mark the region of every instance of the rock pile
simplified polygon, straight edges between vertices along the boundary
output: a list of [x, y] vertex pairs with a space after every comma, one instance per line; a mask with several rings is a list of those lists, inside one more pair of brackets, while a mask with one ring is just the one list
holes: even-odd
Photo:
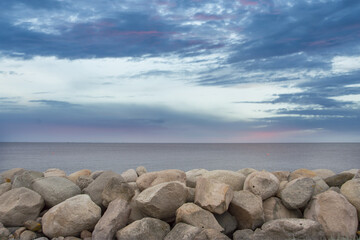
[[86, 169], [75, 172], [67, 176], [65, 172], [59, 169], [49, 169], [44, 172], [31, 171], [19, 168], [11, 169], [0, 174], [0, 240], [10, 239], [31, 240], [74, 240], [78, 239], [109, 240], [115, 239], [122, 240], [224, 240], [228, 239], [241, 240], [286, 239], [355, 239], [359, 237], [360, 203], [360, 171], [351, 170], [337, 174], [330, 170], [324, 169], [311, 170], [305, 169], [298, 169], [292, 172], [282, 171], [271, 172], [245, 168], [237, 171], [194, 169], [187, 172], [179, 170], [168, 170], [149, 172], [142, 166], [135, 169], [130, 169], [120, 174], [110, 171], [91, 171]]

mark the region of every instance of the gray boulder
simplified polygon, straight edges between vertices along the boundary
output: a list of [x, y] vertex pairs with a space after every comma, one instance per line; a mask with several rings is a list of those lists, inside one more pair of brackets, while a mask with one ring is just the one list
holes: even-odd
[[250, 229], [244, 229], [242, 230], [238, 230], [234, 232], [233, 236], [233, 240], [253, 240], [254, 236], [252, 235], [254, 235], [254, 231]]
[[184, 171], [173, 169], [169, 169], [171, 170], [166, 170], [154, 172], [149, 172], [142, 175], [136, 180], [137, 185], [141, 192], [142, 191], [148, 188], [162, 183], [174, 181], [178, 181], [185, 184], [186, 182], [186, 175]]
[[44, 177], [44, 174], [41, 172], [34, 171], [30, 171], [26, 170], [20, 174], [15, 176], [12, 185], [12, 189], [21, 187], [25, 187], [31, 189], [32, 182], [36, 179], [43, 177]]
[[202, 230], [203, 229], [193, 226], [183, 223], [177, 223], [173, 229], [165, 236], [164, 240], [193, 240], [197, 234], [199, 234]]
[[264, 200], [270, 197], [275, 196], [279, 188], [280, 183], [277, 177], [271, 173], [266, 171], [258, 171], [252, 173], [246, 177], [246, 179], [244, 183], [244, 190], [247, 190], [255, 194], [260, 196]]
[[219, 224], [224, 228], [223, 234], [229, 235], [233, 233], [236, 230], [237, 226], [237, 222], [235, 217], [230, 214], [230, 213], [226, 211], [222, 214], [221, 215], [215, 214], [214, 215]]
[[340, 173], [333, 176], [328, 177], [325, 179], [324, 179], [328, 186], [331, 187], [337, 187], [341, 188], [342, 185], [346, 182], [350, 180], [354, 177], [354, 174], [352, 173], [346, 172], [342, 172], [344, 173]]
[[0, 184], [0, 196], [4, 193], [10, 190], [11, 190], [12, 186], [11, 183], [7, 182], [7, 183]]
[[94, 180], [98, 177], [103, 173], [106, 171], [100, 170], [96, 171], [95, 171], [90, 174], [90, 177]]
[[315, 186], [315, 183], [313, 179], [309, 178], [297, 178], [293, 180], [286, 184], [285, 188], [280, 192], [280, 197], [283, 203], [287, 208], [292, 209], [296, 209], [301, 208], [306, 206], [308, 202], [311, 198], [313, 194]]
[[329, 188], [329, 187], [323, 179], [324, 178], [322, 178], [318, 176], [314, 177], [313, 176], [313, 180], [315, 181], [315, 186], [313, 195], [316, 195], [323, 192], [327, 191]]
[[20, 239], [21, 240], [32, 240], [36, 238], [37, 236], [35, 232], [27, 230], [25, 230], [22, 234], [21, 232]]
[[203, 174], [202, 177], [206, 178], [210, 180], [214, 180], [228, 185], [232, 188], [233, 191], [238, 191], [243, 189], [244, 184], [246, 177], [241, 173], [225, 170], [214, 170]]
[[115, 199], [119, 198], [123, 199], [127, 201], [130, 201], [135, 194], [135, 192], [131, 186], [122, 179], [121, 179], [117, 177], [114, 177], [109, 180], [104, 189], [102, 193], [102, 197], [103, 201], [102, 202], [103, 206], [107, 207], [111, 201], [115, 200]]
[[205, 169], [193, 169], [186, 172], [186, 184], [188, 187], [195, 188], [196, 186], [197, 178], [202, 176], [205, 173], [209, 171]]
[[270, 198], [269, 198], [263, 202], [263, 207], [264, 211], [265, 221], [266, 222], [273, 220], [284, 218], [301, 218], [302, 214], [300, 210], [296, 209], [292, 210], [291, 209], [287, 209], [282, 203], [280, 199], [276, 197], [272, 197]]
[[357, 212], [359, 220], [360, 222], [360, 178], [358, 178], [350, 180], [343, 184], [340, 190], [342, 195], [344, 195], [347, 199], [357, 210]]
[[143, 166], [139, 166], [136, 168], [136, 172], [138, 176], [140, 176], [146, 173], [147, 173], [147, 169]]
[[88, 187], [94, 180], [89, 176], [79, 176], [76, 181], [76, 185], [78, 185], [81, 190], [82, 190]]
[[126, 182], [136, 182], [136, 181], [138, 177], [137, 172], [133, 169], [128, 169], [128, 170], [122, 173], [121, 175]]

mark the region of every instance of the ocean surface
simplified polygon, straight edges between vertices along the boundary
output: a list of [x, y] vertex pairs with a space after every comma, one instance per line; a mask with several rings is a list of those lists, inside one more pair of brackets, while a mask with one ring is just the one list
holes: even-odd
[[68, 174], [81, 169], [100, 170], [112, 170], [120, 173], [128, 169], [143, 165], [150, 171], [168, 169], [180, 169], [185, 171], [196, 168], [204, 168], [210, 170], [219, 169], [236, 170], [249, 167], [260, 170], [265, 169], [270, 171], [281, 170], [292, 170], [300, 168], [316, 169], [324, 168], [339, 172], [354, 168], [360, 168], [360, 143], [307, 143], [239, 144], [152, 144], [92, 143], [0, 143], [0, 172], [13, 168], [19, 167], [32, 170], [43, 171], [49, 168], [59, 168], [65, 170]]

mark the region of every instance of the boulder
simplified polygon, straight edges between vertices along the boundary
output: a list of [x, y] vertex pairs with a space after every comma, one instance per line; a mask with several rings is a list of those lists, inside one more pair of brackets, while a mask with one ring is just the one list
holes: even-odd
[[229, 212], [236, 218], [238, 225], [238, 229], [254, 229], [260, 226], [264, 223], [264, 215], [262, 201], [261, 197], [252, 193], [252, 192], [245, 190], [234, 192], [234, 196], [230, 204], [229, 208]]
[[22, 234], [21, 232], [20, 239], [21, 240], [32, 240], [36, 238], [37, 236], [35, 232], [27, 230], [25, 230]]
[[39, 216], [40, 212], [44, 206], [44, 201], [42, 197], [37, 193], [27, 188], [22, 187], [20, 188], [13, 189], [4, 193], [0, 197], [0, 222], [6, 226], [11, 227], [22, 226], [26, 220], [35, 220]]
[[88, 187], [94, 180], [89, 176], [80, 176], [77, 178], [76, 185], [78, 185], [81, 190], [82, 190]]
[[102, 193], [105, 187], [111, 178], [116, 177], [124, 181], [120, 174], [118, 174], [112, 171], [105, 171], [102, 173], [97, 177], [96, 177], [94, 181], [85, 188], [83, 190], [84, 193], [89, 195], [94, 202], [99, 206], [103, 207], [102, 202], [103, 201], [102, 197]]
[[128, 220], [128, 224], [129, 224], [135, 221], [140, 220], [145, 217], [147, 217], [138, 207], [136, 201], [135, 201], [139, 193], [135, 193], [134, 197], [131, 200], [129, 204], [130, 204], [131, 212]]
[[29, 230], [35, 232], [40, 232], [42, 228], [41, 224], [38, 222], [34, 220], [29, 220], [24, 223], [24, 227]]
[[20, 235], [25, 231], [26, 231], [26, 228], [24, 227], [19, 227], [21, 228], [17, 228], [13, 233], [14, 234], [12, 234], [15, 239], [20, 239]]
[[31, 171], [26, 170], [20, 174], [16, 175], [12, 184], [12, 189], [21, 187], [25, 187], [31, 189], [31, 185], [34, 180], [40, 178], [44, 176], [43, 172]]
[[228, 185], [232, 188], [233, 191], [237, 191], [242, 190], [244, 185], [245, 180], [246, 176], [241, 173], [225, 170], [214, 170], [203, 174], [202, 177], [206, 178], [210, 180], [215, 180], [219, 182], [221, 182]]
[[236, 218], [226, 211], [222, 214], [221, 215], [217, 214], [214, 214], [215, 217], [218, 222], [224, 229], [223, 233], [227, 235], [229, 235], [233, 233], [236, 229], [237, 227], [237, 223]]
[[354, 175], [358, 173], [359, 169], [348, 169], [350, 170], [346, 170], [340, 173], [350, 173]]
[[147, 171], [145, 167], [143, 166], [139, 166], [136, 168], [136, 172], [138, 176], [140, 176], [146, 173], [147, 173]]
[[288, 171], [276, 171], [271, 173], [278, 178], [279, 182], [286, 181], [288, 181], [288, 176], [289, 178], [290, 172]]
[[186, 187], [187, 191], [187, 197], [186, 202], [194, 202], [195, 200], [195, 188]]
[[81, 176], [86, 176], [90, 177], [91, 173], [91, 171], [87, 169], [84, 169], [77, 171], [73, 173], [68, 176], [68, 179], [75, 183], [76, 183], [78, 178]]
[[175, 213], [178, 208], [186, 202], [187, 195], [187, 191], [184, 184], [175, 181], [173, 182], [167, 182], [163, 183], [150, 187], [143, 191], [137, 196], [135, 200], [138, 207], [142, 212], [151, 217], [168, 220], [169, 219], [175, 217]]
[[218, 231], [214, 229], [204, 229], [193, 239], [196, 240], [231, 240], [230, 238]]
[[188, 187], [195, 188], [196, 186], [196, 182], [198, 177], [200, 177], [205, 173], [209, 171], [205, 169], [193, 169], [191, 170], [190, 170], [185, 173], [186, 175], [186, 184]]
[[177, 223], [173, 229], [165, 236], [164, 240], [190, 240], [194, 239], [196, 235], [200, 233], [202, 230], [203, 229], [193, 226], [183, 223]]
[[250, 174], [246, 177], [246, 179], [244, 183], [244, 190], [247, 190], [255, 194], [255, 195], [259, 195], [264, 200], [270, 197], [275, 196], [279, 188], [280, 183], [277, 177], [271, 173], [266, 171], [258, 171]]
[[124, 180], [117, 177], [114, 177], [109, 180], [104, 189], [102, 193], [102, 197], [103, 201], [102, 202], [103, 206], [107, 207], [111, 201], [115, 200], [116, 198], [120, 198], [125, 200], [126, 201], [130, 201], [133, 196], [134, 196], [135, 192], [129, 184], [124, 181]]
[[233, 236], [233, 240], [253, 240], [254, 231], [250, 229], [245, 229], [241, 230], [238, 230], [234, 232]]
[[315, 186], [315, 183], [313, 179], [309, 178], [297, 178], [293, 180], [286, 184], [285, 188], [280, 192], [280, 197], [283, 203], [287, 208], [292, 209], [296, 209], [301, 208], [306, 206], [308, 202], [311, 198], [313, 194]]
[[166, 235], [170, 232], [170, 225], [165, 222], [158, 219], [153, 218], [149, 218], [147, 217], [136, 221], [127, 226], [120, 230], [116, 233], [117, 240], [157, 240], [164, 239]]
[[8, 238], [11, 233], [8, 229], [2, 226], [1, 228], [0, 226], [0, 239], [3, 240], [10, 239]]
[[52, 169], [47, 169], [44, 173], [44, 177], [55, 177], [53, 176], [60, 177], [66, 177], [66, 173], [63, 170], [55, 168], [50, 168]]
[[340, 173], [333, 176], [328, 177], [325, 179], [324, 180], [329, 187], [339, 187], [339, 188], [346, 182], [350, 180], [354, 177], [354, 174], [352, 173], [346, 172], [342, 172], [344, 173]]
[[284, 206], [279, 198], [275, 197], [271, 197], [271, 198], [266, 199], [263, 203], [265, 222], [267, 222], [271, 220], [274, 220], [284, 218], [300, 218], [303, 216], [302, 215], [301, 211], [297, 209], [293, 210], [288, 209]]
[[280, 182], [278, 191], [276, 195], [276, 197], [280, 198], [280, 194], [283, 189], [285, 188], [288, 183], [288, 181], [283, 181], [281, 182]]
[[142, 191], [148, 188], [162, 183], [174, 181], [178, 181], [185, 184], [186, 182], [186, 173], [180, 170], [170, 169], [171, 170], [166, 170], [146, 173], [140, 176], [136, 181], [137, 185], [141, 192]]
[[15, 176], [20, 174], [24, 172], [25, 171], [26, 171], [25, 169], [21, 168], [15, 168], [8, 170], [1, 173], [0, 174], [1, 177], [0, 178], [2, 178], [4, 182], [13, 182]]
[[257, 171], [256, 169], [250, 168], [244, 168], [237, 171], [237, 172], [242, 174], [246, 177], [252, 173]]
[[122, 173], [121, 175], [126, 182], [136, 182], [136, 181], [138, 177], [137, 172], [133, 169], [128, 169], [128, 170]]
[[200, 228], [210, 229], [214, 229], [218, 231], [222, 231], [224, 230], [218, 222], [212, 213], [204, 209], [203, 209], [197, 205], [192, 203], [186, 203], [176, 210], [176, 223], [182, 222]]
[[340, 190], [342, 195], [344, 195], [349, 202], [357, 209], [357, 213], [359, 221], [360, 221], [360, 178], [356, 178], [348, 181], [342, 185]]
[[103, 173], [106, 171], [100, 170], [96, 171], [95, 171], [91, 173], [90, 177], [94, 180], [98, 177]]
[[306, 219], [302, 219], [290, 218], [288, 219], [279, 219], [270, 221], [265, 223], [261, 228], [255, 231], [253, 236], [253, 240], [262, 240], [285, 239], [309, 239], [326, 240], [325, 234], [323, 230], [321, 225], [317, 222], [312, 220]]
[[101, 208], [94, 203], [89, 196], [85, 194], [81, 194], [68, 199], [51, 208], [50, 210], [45, 213], [42, 219], [43, 232], [47, 237], [52, 238], [61, 236], [65, 237], [70, 236], [78, 236], [84, 230], [92, 230], [100, 218], [101, 216]]
[[107, 209], [104, 214], [101, 218], [96, 225], [92, 234], [92, 240], [112, 240], [117, 231], [122, 228], [126, 226], [130, 213], [131, 209], [128, 202], [125, 199], [117, 198], [110, 203]]
[[63, 177], [47, 177], [43, 178], [39, 178], [34, 180], [32, 184], [32, 189], [43, 197], [45, 201], [45, 203], [48, 207], [52, 207], [62, 202], [67, 199], [79, 194], [81, 194], [81, 190], [76, 184], [69, 180]]
[[11, 190], [12, 186], [11, 183], [7, 182], [8, 183], [4, 183], [0, 185], [0, 196], [4, 193], [10, 190]]
[[307, 169], [298, 169], [290, 173], [288, 180], [289, 181], [291, 181], [298, 178], [302, 177], [311, 178], [317, 176], [315, 172]]
[[312, 178], [315, 182], [315, 186], [313, 195], [316, 195], [323, 192], [327, 191], [329, 188], [329, 187], [323, 179], [324, 178], [322, 178], [318, 176]]
[[326, 234], [327, 238], [346, 238], [351, 239], [355, 238], [358, 225], [358, 221], [357, 214], [355, 207], [349, 203], [347, 199], [342, 195], [334, 191], [329, 190], [315, 196], [304, 211], [304, 217], [307, 219], [311, 219], [319, 222], [322, 226]]
[[325, 178], [333, 176], [336, 174], [334, 171], [327, 169], [316, 169], [312, 171], [315, 172], [317, 176], [323, 179], [327, 179]]
[[229, 185], [204, 178], [198, 178], [195, 190], [195, 200], [194, 202], [203, 208], [210, 211], [214, 213], [221, 214], [227, 211], [229, 205], [233, 197], [233, 191]]
[[83, 230], [80, 234], [80, 238], [84, 240], [86, 239], [87, 240], [87, 239], [91, 240], [92, 238], [92, 234], [91, 232], [87, 230]]

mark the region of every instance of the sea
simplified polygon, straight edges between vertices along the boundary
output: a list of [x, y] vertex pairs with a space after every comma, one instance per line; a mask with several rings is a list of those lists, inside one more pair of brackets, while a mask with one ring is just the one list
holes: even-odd
[[269, 171], [285, 170], [290, 171], [301, 168], [314, 169], [330, 169], [339, 172], [360, 167], [360, 143], [233, 143], [155, 143], [33, 143], [0, 143], [0, 172], [13, 168], [23, 168], [38, 171], [44, 171], [50, 168], [60, 168], [69, 174], [80, 169], [101, 170], [110, 170], [120, 173], [129, 169], [144, 166], [150, 171], [169, 169], [179, 169], [185, 171], [192, 169], [201, 168], [210, 170], [221, 169], [235, 171], [244, 168], [254, 168], [258, 170], [265, 169]]

